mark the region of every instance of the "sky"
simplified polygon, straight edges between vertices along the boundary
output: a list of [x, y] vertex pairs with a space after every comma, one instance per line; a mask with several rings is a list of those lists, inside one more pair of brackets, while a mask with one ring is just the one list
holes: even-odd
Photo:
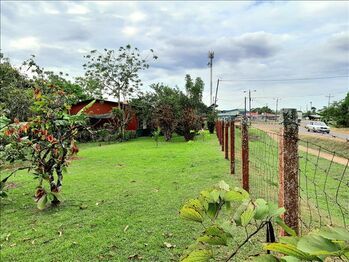
[[213, 87], [215, 92], [217, 79], [220, 79], [217, 101], [220, 109], [243, 108], [246, 91], [251, 90], [252, 107], [268, 106], [274, 109], [278, 100], [278, 108], [295, 108], [304, 110], [313, 106], [320, 109], [328, 104], [328, 94], [332, 102], [342, 99], [349, 90], [349, 2], [321, 1], [317, 2], [291, 1], [182, 2], [168, 1], [141, 2], [91, 1], [1, 1], [1, 51], [17, 66], [32, 54], [36, 55], [37, 62], [46, 69], [68, 73], [71, 78], [83, 75], [84, 56], [92, 49], [117, 49], [128, 44], [137, 47], [145, 53], [152, 48], [159, 59], [151, 62], [149, 69], [141, 73], [141, 78], [144, 84], [143, 91], [149, 90], [149, 84], [161, 82], [172, 87], [177, 86], [184, 91], [184, 76], [189, 73], [193, 78], [200, 77], [205, 81], [203, 100], [207, 105], [210, 101], [210, 73], [208, 65], [208, 51], [214, 51], [213, 70]]

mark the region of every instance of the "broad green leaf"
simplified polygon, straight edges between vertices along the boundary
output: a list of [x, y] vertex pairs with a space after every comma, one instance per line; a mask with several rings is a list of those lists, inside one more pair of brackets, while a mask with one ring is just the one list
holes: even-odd
[[208, 205], [207, 214], [210, 218], [214, 218], [215, 217], [217, 212], [218, 212], [218, 205], [220, 204], [216, 203], [209, 203]]
[[299, 262], [301, 261], [297, 258], [290, 256], [283, 256], [280, 260], [280, 261], [285, 262]]
[[205, 250], [195, 250], [190, 253], [184, 258], [179, 261], [183, 262], [208, 262], [212, 256], [212, 251], [204, 249]]
[[214, 189], [214, 191], [213, 189], [210, 193], [211, 200], [214, 202], [218, 202], [220, 194], [220, 192]]
[[274, 204], [270, 204], [268, 205], [269, 207], [269, 216], [272, 217], [277, 217], [281, 215], [286, 211], [284, 207], [279, 208]]
[[241, 201], [245, 200], [245, 196], [240, 192], [234, 191], [227, 191], [229, 192], [225, 192], [223, 199], [226, 201], [232, 202], [233, 201]]
[[38, 200], [37, 204], [37, 208], [40, 210], [43, 210], [45, 208], [47, 201], [47, 194], [45, 194]]
[[285, 232], [291, 236], [297, 236], [296, 232], [291, 228], [285, 224], [285, 222], [279, 217], [277, 217], [276, 216], [275, 221]]
[[185, 207], [192, 208], [198, 212], [202, 215], [203, 215], [204, 209], [203, 205], [202, 204], [200, 201], [201, 200], [195, 199], [191, 199], [189, 200], [185, 203], [183, 207]]
[[268, 254], [264, 255], [258, 256], [252, 259], [253, 262], [278, 262], [279, 260], [275, 257], [273, 255]]
[[198, 238], [197, 241], [202, 242], [204, 242], [213, 245], [227, 245], [227, 241], [228, 237], [231, 237], [231, 234], [224, 231], [224, 229], [216, 225], [210, 227], [205, 230], [204, 235]]
[[297, 247], [291, 244], [276, 243], [272, 243], [264, 246], [264, 250], [268, 250], [281, 253], [282, 254], [295, 257], [300, 259], [313, 261], [312, 260], [318, 261], [322, 261], [320, 259], [314, 256], [312, 256], [302, 251], [297, 249]]
[[236, 225], [241, 226], [241, 216], [245, 210], [246, 210], [248, 205], [250, 201], [248, 200], [249, 201], [244, 201], [236, 210], [233, 216], [234, 222], [235, 220]]
[[254, 207], [252, 203], [250, 203], [247, 208], [241, 215], [241, 225], [244, 226], [248, 225], [253, 217], [254, 217], [255, 212]]
[[317, 232], [315, 234], [331, 240], [338, 240], [349, 241], [349, 231], [343, 228], [337, 227], [330, 227], [321, 229]]
[[228, 184], [224, 181], [223, 180], [218, 183], [218, 188], [223, 189], [221, 190], [229, 191], [229, 187], [230, 188]]
[[243, 195], [244, 199], [249, 199], [250, 197], [249, 193], [245, 190], [241, 188], [237, 187], [236, 188], [235, 186], [234, 191], [239, 192]]
[[50, 193], [56, 197], [58, 201], [62, 202], [63, 200], [63, 199], [60, 193], [58, 192], [52, 192]]
[[263, 199], [257, 199], [255, 202], [256, 205], [254, 217], [255, 219], [260, 220], [264, 219], [268, 215], [269, 211], [269, 207], [267, 202]]
[[287, 236], [282, 236], [284, 237], [280, 237], [279, 240], [280, 243], [289, 244], [293, 244], [291, 245], [297, 246], [298, 240], [299, 242], [299, 237]]
[[327, 255], [341, 253], [341, 247], [337, 244], [328, 239], [324, 238], [324, 237], [313, 234], [309, 234], [300, 238], [298, 242], [297, 247], [300, 251], [306, 252], [312, 255]]
[[183, 207], [180, 211], [180, 217], [181, 217], [188, 220], [199, 222], [203, 222], [203, 218], [201, 214], [194, 209], [193, 208]]

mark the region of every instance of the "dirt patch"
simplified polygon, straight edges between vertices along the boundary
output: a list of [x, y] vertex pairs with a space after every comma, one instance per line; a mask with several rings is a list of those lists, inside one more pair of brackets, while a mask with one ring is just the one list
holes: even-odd
[[6, 184], [6, 188], [10, 189], [14, 189], [18, 187], [19, 187], [19, 185], [13, 182], [9, 182], [7, 183]]
[[331, 154], [324, 152], [320, 152], [319, 154], [319, 151], [314, 149], [305, 147], [306, 146], [299, 145], [298, 147], [300, 151], [307, 152], [315, 156], [319, 156], [320, 157], [339, 164], [346, 165], [347, 165], [348, 161], [349, 161], [348, 159], [336, 156], [333, 156], [333, 154]]
[[81, 160], [82, 158], [83, 157], [72, 156], [68, 158], [70, 159], [69, 160], [73, 161], [74, 160]]

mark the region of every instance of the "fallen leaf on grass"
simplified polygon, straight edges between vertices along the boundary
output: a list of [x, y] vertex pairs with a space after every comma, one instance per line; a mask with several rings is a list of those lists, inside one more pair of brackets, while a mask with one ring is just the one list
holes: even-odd
[[10, 233], [6, 235], [6, 241], [8, 241], [10, 236], [11, 236], [11, 233]]
[[126, 225], [123, 231], [126, 232], [128, 230], [129, 226], [130, 225]]
[[11, 247], [15, 247], [16, 245], [16, 243], [14, 243], [9, 246]]
[[89, 207], [85, 204], [82, 204], [78, 207], [82, 210], [86, 209]]
[[177, 246], [175, 245], [170, 244], [172, 243], [165, 242], [164, 243], [164, 247], [169, 248], [174, 248]]
[[59, 237], [61, 237], [63, 233], [61, 232], [63, 231], [58, 231]]
[[133, 260], [142, 260], [143, 258], [144, 257], [137, 255], [139, 254], [133, 254], [135, 255], [130, 255], [128, 258], [128, 259]]
[[173, 236], [173, 234], [171, 233], [170, 233], [167, 232], [162, 234], [165, 238], [169, 238]]

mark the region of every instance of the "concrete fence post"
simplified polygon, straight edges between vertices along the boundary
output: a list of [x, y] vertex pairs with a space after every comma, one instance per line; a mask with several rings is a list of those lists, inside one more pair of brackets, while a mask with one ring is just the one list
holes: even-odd
[[[297, 109], [281, 109], [282, 129], [279, 144], [279, 196], [279, 207], [283, 207], [287, 210], [283, 216], [284, 221], [287, 225], [295, 230], [298, 235], [299, 229], [299, 221], [298, 223], [299, 207], [298, 175], [299, 170], [298, 153], [298, 134], [297, 113]], [[281, 235], [286, 235], [285, 231], [281, 231]]]
[[228, 134], [229, 130], [229, 125], [227, 120], [225, 123], [225, 142], [224, 149], [225, 155], [225, 159], [229, 159], [229, 138]]
[[230, 166], [231, 174], [235, 174], [235, 125], [234, 120], [231, 120], [230, 123]]
[[221, 122], [222, 123], [221, 128], [221, 142], [222, 140], [221, 146], [221, 150], [224, 151], [224, 147], [225, 141], [224, 136], [224, 132], [225, 124], [223, 119]]
[[245, 116], [241, 122], [241, 136], [242, 142], [241, 140], [242, 148], [242, 186], [248, 193], [249, 191], [249, 145], [248, 126], [248, 121], [246, 117]]

